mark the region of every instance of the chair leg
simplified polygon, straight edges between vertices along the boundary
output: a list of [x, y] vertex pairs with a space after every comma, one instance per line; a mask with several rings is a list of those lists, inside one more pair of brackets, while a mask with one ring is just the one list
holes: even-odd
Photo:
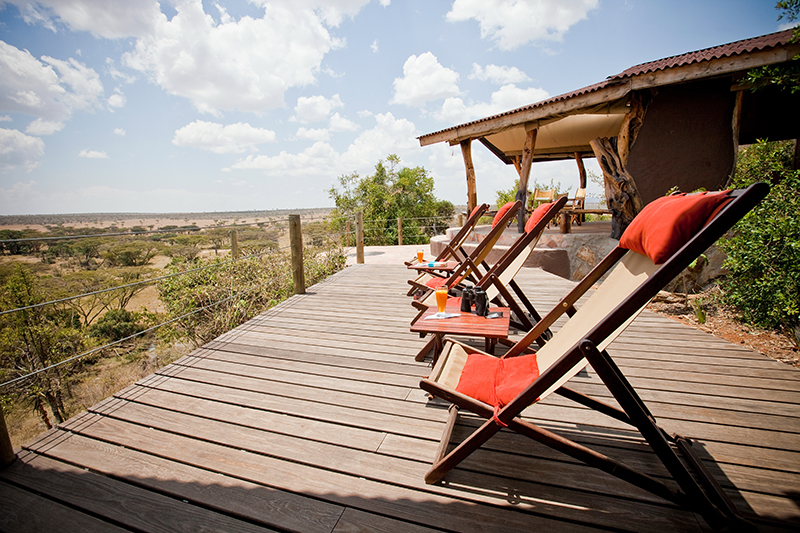
[[686, 503], [701, 513], [711, 526], [723, 524], [736, 517], [727, 517], [717, 508], [686, 467], [669, 444], [665, 433], [656, 423], [654, 418], [646, 408], [644, 403], [618, 369], [606, 352], [600, 352], [591, 341], [584, 339], [580, 346], [581, 351], [611, 393], [656, 454], [686, 495]]

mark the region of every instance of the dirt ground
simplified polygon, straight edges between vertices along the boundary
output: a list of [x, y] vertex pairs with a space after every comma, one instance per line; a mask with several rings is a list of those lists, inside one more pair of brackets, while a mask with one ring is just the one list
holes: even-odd
[[788, 365], [800, 368], [800, 350], [787, 335], [746, 325], [738, 321], [734, 312], [716, 302], [716, 295], [712, 292], [689, 296], [691, 300], [700, 299], [702, 308], [707, 316], [704, 324], [699, 322], [694, 309], [683, 294], [670, 293], [662, 291], [646, 308], [650, 310], [692, 327], [706, 332], [735, 344], [739, 344]]

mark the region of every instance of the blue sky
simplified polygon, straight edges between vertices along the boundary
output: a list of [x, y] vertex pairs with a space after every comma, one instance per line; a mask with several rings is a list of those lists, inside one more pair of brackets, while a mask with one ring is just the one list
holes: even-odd
[[[163, 0], [0, 0], [0, 214], [217, 211], [331, 206], [327, 191], [343, 173], [370, 174], [377, 161], [395, 152], [406, 166], [423, 165], [434, 176], [437, 196], [459, 204], [467, 203], [461, 151], [442, 144], [422, 148], [415, 137], [587, 86], [636, 64], [776, 31], [783, 27], [772, 0], [404, 0]], [[512, 186], [516, 173], [477, 143], [473, 151], [480, 202], [494, 202], [495, 190]], [[578, 180], [574, 162], [535, 164], [530, 179], [545, 183], [554, 180], [574, 190]]]

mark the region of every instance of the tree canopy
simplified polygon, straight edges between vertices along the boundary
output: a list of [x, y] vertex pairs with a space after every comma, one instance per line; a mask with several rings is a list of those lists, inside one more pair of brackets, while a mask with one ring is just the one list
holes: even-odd
[[447, 227], [454, 214], [454, 205], [449, 201], [437, 199], [434, 193], [434, 180], [423, 167], [400, 167], [400, 158], [393, 154], [376, 163], [374, 175], [362, 177], [357, 173], [339, 176], [338, 187], [334, 186], [328, 192], [336, 206], [332, 213], [333, 223], [339, 228], [343, 228], [345, 220], [354, 217], [358, 211], [362, 211], [365, 225], [365, 243], [369, 245], [379, 245], [398, 244], [397, 219], [402, 216], [404, 242], [419, 243], [425, 238], [440, 232]]

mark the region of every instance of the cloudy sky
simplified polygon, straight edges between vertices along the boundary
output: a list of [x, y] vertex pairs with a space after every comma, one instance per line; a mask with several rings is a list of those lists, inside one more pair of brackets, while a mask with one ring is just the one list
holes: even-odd
[[[370, 174], [376, 162], [394, 152], [407, 165], [423, 165], [435, 178], [437, 195], [460, 205], [467, 202], [461, 151], [442, 144], [421, 148], [415, 137], [587, 86], [639, 63], [780, 30], [774, 0], [161, 0], [0, 0], [0, 214], [212, 211], [331, 206], [327, 191], [343, 173]], [[473, 150], [480, 201], [493, 202], [496, 189], [510, 187], [517, 174], [478, 144]], [[575, 189], [578, 174], [573, 162], [534, 165], [532, 180], [560, 182]]]

